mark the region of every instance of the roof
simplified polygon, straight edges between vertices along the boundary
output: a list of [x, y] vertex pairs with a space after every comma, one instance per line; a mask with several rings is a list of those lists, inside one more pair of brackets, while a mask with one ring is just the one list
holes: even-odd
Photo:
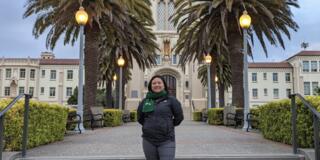
[[249, 63], [248, 67], [251, 68], [293, 68], [291, 64], [287, 62], [258, 62], [256, 63]]
[[40, 59], [40, 65], [79, 65], [79, 59]]
[[305, 51], [300, 51], [300, 52], [292, 56], [287, 59], [288, 60], [297, 56], [320, 56], [320, 51], [309, 51], [303, 50]]

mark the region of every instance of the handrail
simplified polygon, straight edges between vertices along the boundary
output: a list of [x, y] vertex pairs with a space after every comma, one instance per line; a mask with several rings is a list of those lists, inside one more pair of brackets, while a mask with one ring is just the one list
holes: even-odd
[[289, 95], [289, 97], [291, 100], [291, 108], [292, 116], [291, 120], [292, 126], [292, 137], [293, 153], [296, 154], [297, 154], [297, 150], [298, 146], [297, 141], [297, 126], [296, 122], [297, 118], [297, 110], [296, 97], [298, 97], [307, 108], [311, 111], [313, 118], [314, 137], [315, 155], [316, 160], [320, 160], [320, 155], [319, 148], [320, 150], [319, 141], [319, 126], [320, 114], [315, 108], [311, 106], [309, 102], [306, 101], [304, 97], [297, 93]]
[[32, 99], [32, 95], [28, 94], [20, 94], [9, 103], [0, 113], [0, 150], [0, 160], [2, 160], [3, 145], [4, 129], [4, 121], [5, 113], [8, 112], [9, 108], [10, 110], [18, 100], [25, 96], [25, 102], [24, 119], [23, 131], [22, 142], [22, 157], [25, 157], [26, 155], [27, 142], [28, 128], [28, 121], [29, 105], [29, 101], [31, 97]]

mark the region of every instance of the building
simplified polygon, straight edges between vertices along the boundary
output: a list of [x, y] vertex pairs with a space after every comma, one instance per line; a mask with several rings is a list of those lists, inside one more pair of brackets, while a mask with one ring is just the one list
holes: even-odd
[[[174, 53], [173, 48], [177, 42], [178, 36], [173, 24], [169, 21], [169, 17], [173, 15], [174, 11], [174, 0], [157, 0], [152, 2], [153, 19], [155, 20], [155, 24], [152, 29], [156, 36], [158, 45], [161, 50], [157, 53], [157, 66], [149, 69], [143, 72], [135, 64], [132, 71], [132, 79], [125, 87], [126, 109], [135, 109], [147, 92], [147, 83], [153, 75], [162, 75], [166, 80], [171, 95], [176, 96], [185, 108], [186, 111], [191, 108], [192, 104], [199, 109], [207, 107], [207, 88], [203, 86], [197, 76], [197, 71], [200, 64], [194, 63], [188, 63], [184, 70], [177, 65], [180, 56]], [[78, 83], [78, 71], [79, 59], [56, 59], [52, 53], [45, 52], [41, 54], [41, 59], [31, 58], [22, 59], [20, 58], [2, 58], [0, 61], [0, 98], [14, 97], [19, 93], [33, 93], [35, 99], [42, 101], [52, 102], [65, 103]], [[259, 105], [278, 99], [286, 98], [289, 93], [296, 92], [306, 95], [313, 95], [313, 89], [319, 85], [320, 73], [320, 51], [303, 51], [282, 62], [266, 63], [253, 63], [249, 64], [249, 83], [250, 105], [251, 107]], [[225, 94], [226, 100], [226, 104], [231, 103], [231, 95], [230, 91]]]
[[54, 102], [58, 103], [65, 104], [70, 96], [71, 96], [74, 89], [78, 84], [78, 77], [79, 59], [56, 59], [52, 53], [48, 52], [44, 52], [41, 54], [41, 58], [4, 58], [0, 59], [0, 98], [6, 98], [15, 97], [21, 93], [28, 93], [32, 94], [34, 99], [41, 101], [50, 102]]

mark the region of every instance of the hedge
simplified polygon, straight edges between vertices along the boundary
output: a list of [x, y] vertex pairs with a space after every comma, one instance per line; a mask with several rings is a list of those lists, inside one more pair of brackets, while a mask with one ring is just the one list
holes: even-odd
[[208, 124], [215, 125], [223, 125], [223, 108], [210, 108], [208, 111]]
[[137, 111], [130, 111], [130, 121], [133, 122], [137, 122]]
[[108, 127], [120, 126], [122, 123], [122, 114], [123, 114], [121, 110], [115, 109], [104, 109], [104, 125]]
[[[259, 118], [260, 122], [259, 127], [264, 137], [271, 140], [288, 144], [291, 144], [291, 108], [290, 99], [285, 99], [287, 100], [282, 100], [266, 104], [259, 107]], [[310, 112], [307, 108], [303, 106], [301, 101], [298, 98], [297, 103], [297, 136], [298, 146], [304, 148], [309, 147], [313, 147], [313, 135], [312, 116]], [[319, 111], [320, 109], [320, 97], [312, 97], [310, 96], [305, 98], [309, 103]]]
[[192, 113], [192, 119], [195, 121], [202, 121], [202, 112], [198, 111], [196, 111]]
[[[30, 103], [29, 121], [28, 126], [28, 135], [27, 148], [32, 148], [41, 145], [61, 140], [63, 140], [64, 136], [67, 117], [67, 108], [56, 104], [50, 104], [31, 100]], [[22, 141], [23, 124], [24, 104], [24, 99], [16, 103], [5, 115], [5, 124], [4, 122], [5, 130], [4, 136], [5, 142], [5, 149], [11, 151], [16, 151], [21, 149]], [[10, 100], [0, 100], [0, 108], [3, 108], [12, 101]]]

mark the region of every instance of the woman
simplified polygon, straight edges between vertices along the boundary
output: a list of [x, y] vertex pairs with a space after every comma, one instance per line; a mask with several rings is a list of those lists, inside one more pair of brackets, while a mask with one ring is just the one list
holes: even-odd
[[183, 119], [183, 113], [180, 102], [174, 97], [168, 95], [167, 86], [162, 76], [156, 75], [151, 78], [148, 85], [148, 92], [146, 97], [140, 104], [138, 108], [138, 122], [142, 125], [143, 149], [145, 156], [147, 160], [174, 160], [175, 156], [175, 136], [174, 127], [179, 125]]

